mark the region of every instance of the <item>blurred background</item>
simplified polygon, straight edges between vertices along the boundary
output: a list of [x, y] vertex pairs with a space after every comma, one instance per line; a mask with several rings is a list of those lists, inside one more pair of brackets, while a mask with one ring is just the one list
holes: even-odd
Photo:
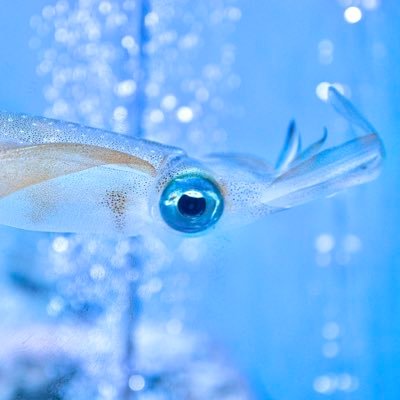
[[325, 104], [327, 85], [333, 82], [367, 115], [383, 137], [388, 156], [381, 177], [368, 185], [267, 218], [224, 235], [172, 241], [151, 233], [129, 240], [33, 233], [2, 227], [0, 233], [0, 289], [2, 294], [0, 336], [4, 349], [0, 351], [0, 391], [2, 399], [301, 399], [398, 399], [400, 395], [400, 273], [398, 187], [400, 77], [398, 73], [400, 3], [388, 0], [272, 0], [268, 1], [210, 0], [194, 3], [186, 0], [18, 1], [3, 3], [0, 18], [0, 108], [11, 111], [50, 116], [146, 137], [182, 147], [195, 156], [213, 150], [248, 152], [275, 162], [290, 119], [294, 117], [307, 144], [319, 138], [325, 125], [330, 130], [332, 143], [350, 138], [352, 130]]

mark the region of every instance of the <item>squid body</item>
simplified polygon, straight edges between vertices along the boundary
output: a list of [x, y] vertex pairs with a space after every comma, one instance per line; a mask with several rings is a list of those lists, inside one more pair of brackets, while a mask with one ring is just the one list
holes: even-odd
[[328, 98], [336, 110], [352, 124], [361, 129], [362, 135], [340, 145], [322, 150], [328, 133], [305, 150], [301, 150], [300, 137], [292, 123], [289, 128], [285, 143], [275, 168], [257, 158], [240, 154], [212, 154], [200, 160], [190, 158], [183, 150], [149, 141], [65, 122], [4, 112], [0, 113], [0, 223], [22, 229], [61, 232], [118, 234], [129, 236], [141, 234], [144, 229], [155, 229], [160, 225], [188, 235], [195, 235], [217, 227], [221, 229], [248, 222], [264, 215], [289, 208], [322, 197], [330, 196], [346, 188], [372, 180], [377, 176], [383, 157], [383, 145], [375, 130], [347, 99], [331, 87]]

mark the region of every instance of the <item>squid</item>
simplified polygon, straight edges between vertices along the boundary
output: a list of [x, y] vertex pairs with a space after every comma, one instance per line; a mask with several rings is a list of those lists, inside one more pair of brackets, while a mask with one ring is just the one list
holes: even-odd
[[226, 229], [320, 198], [331, 196], [344, 189], [370, 181], [378, 176], [384, 155], [383, 144], [375, 129], [344, 96], [331, 86], [329, 90], [329, 101], [339, 114], [362, 132], [360, 136], [334, 147], [323, 149], [327, 138], [326, 129], [321, 139], [302, 150], [300, 137], [294, 122], [290, 124], [284, 146], [274, 166], [257, 157], [233, 153], [208, 155], [200, 159], [191, 158], [181, 149], [138, 138], [126, 136], [62, 121], [5, 112], [0, 112], [0, 224], [23, 229], [52, 232], [115, 234], [129, 236], [141, 234], [144, 229], [155, 229], [162, 226], [169, 230], [187, 235], [197, 235], [214, 229]]

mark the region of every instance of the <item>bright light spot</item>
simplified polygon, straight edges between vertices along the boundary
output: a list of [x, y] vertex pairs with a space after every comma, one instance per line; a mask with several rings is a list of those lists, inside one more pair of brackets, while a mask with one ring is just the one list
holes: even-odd
[[52, 298], [47, 306], [47, 311], [48, 315], [53, 316], [57, 316], [62, 310], [64, 306], [64, 302], [62, 298], [58, 297], [53, 297], [55, 298]]
[[344, 239], [344, 248], [346, 252], [351, 253], [355, 253], [360, 251], [362, 247], [362, 243], [361, 239], [357, 236], [353, 234], [348, 234]]
[[67, 102], [64, 100], [60, 99], [55, 101], [52, 108], [52, 112], [53, 112], [55, 116], [61, 116], [65, 115], [68, 111], [69, 110], [69, 106]]
[[109, 14], [112, 10], [112, 6], [110, 2], [106, 1], [102, 1], [99, 5], [99, 7], [98, 8], [100, 13], [104, 15], [107, 14]]
[[144, 389], [145, 385], [145, 381], [142, 375], [132, 375], [129, 379], [129, 386], [132, 391], [140, 391]]
[[90, 25], [86, 27], [87, 34], [90, 41], [94, 41], [99, 39], [101, 37], [101, 33], [99, 27], [94, 24], [90, 24]]
[[332, 86], [337, 90], [343, 95], [345, 94], [345, 89], [343, 85], [339, 83], [322, 82], [317, 85], [316, 89], [316, 93], [317, 97], [324, 101], [327, 101], [329, 97], [329, 88]]
[[136, 90], [137, 86], [135, 81], [133, 80], [126, 80], [118, 83], [115, 90], [117, 95], [121, 97], [127, 97], [132, 95]]
[[204, 76], [208, 79], [213, 80], [218, 80], [222, 78], [222, 72], [219, 66], [214, 64], [208, 64], [204, 67], [203, 72]]
[[182, 37], [182, 38], [179, 42], [179, 46], [184, 49], [189, 49], [195, 47], [198, 43], [199, 39], [198, 36], [192, 33], [191, 33]]
[[316, 238], [315, 242], [315, 246], [316, 250], [320, 253], [328, 253], [332, 251], [335, 245], [335, 241], [334, 237], [330, 234], [321, 234]]
[[323, 355], [327, 358], [332, 358], [336, 357], [339, 351], [339, 347], [337, 343], [335, 342], [328, 342], [323, 345], [322, 351]]
[[354, 24], [359, 22], [362, 18], [362, 12], [360, 8], [353, 6], [349, 7], [344, 11], [344, 17], [347, 22], [351, 24]]
[[69, 244], [68, 239], [62, 236], [59, 236], [53, 240], [52, 245], [53, 250], [58, 253], [62, 253], [68, 250]]
[[242, 15], [242, 13], [240, 9], [236, 7], [229, 7], [226, 11], [228, 18], [233, 21], [238, 21], [241, 19]]
[[123, 9], [127, 11], [132, 11], [136, 8], [136, 4], [135, 0], [126, 0], [123, 4]]
[[157, 277], [153, 278], [148, 282], [148, 290], [153, 293], [157, 293], [160, 292], [163, 286], [163, 283], [161, 279]]
[[206, 88], [202, 87], [198, 89], [197, 88], [195, 95], [197, 100], [201, 102], [206, 102], [209, 98], [209, 92]]
[[167, 95], [162, 99], [161, 103], [161, 107], [168, 111], [171, 111], [176, 107], [177, 103], [177, 98], [173, 95]]
[[64, 0], [59, 0], [61, 1], [58, 1], [55, 7], [57, 14], [61, 15], [67, 11], [69, 7], [68, 1]]
[[100, 264], [95, 264], [91, 267], [90, 271], [90, 275], [93, 280], [102, 280], [105, 278], [106, 272], [104, 267]]
[[170, 320], [169, 320], [166, 325], [166, 329], [168, 333], [169, 334], [173, 335], [177, 335], [181, 333], [183, 327], [182, 323], [179, 319], [174, 318]]
[[178, 108], [176, 116], [181, 122], [185, 123], [189, 123], [193, 118], [193, 111], [190, 107], [185, 106]]
[[55, 8], [49, 5], [43, 8], [42, 13], [43, 18], [48, 19], [49, 19], [55, 16]]
[[379, 0], [363, 0], [362, 3], [364, 7], [365, 8], [369, 10], [373, 10], [379, 7]]
[[115, 387], [108, 383], [104, 382], [100, 382], [98, 386], [98, 389], [101, 396], [101, 398], [108, 399], [108, 400], [111, 399], [115, 398], [117, 394], [117, 390]]
[[113, 114], [113, 118], [117, 121], [125, 121], [128, 115], [128, 111], [125, 107], [121, 106], [119, 106], [115, 108]]
[[57, 98], [59, 94], [57, 89], [51, 86], [44, 88], [44, 96], [48, 102], [54, 102]]
[[149, 12], [145, 17], [145, 24], [147, 27], [151, 27], [155, 26], [159, 22], [159, 18], [158, 14], [154, 12]]
[[326, 101], [328, 100], [328, 95], [329, 87], [331, 86], [329, 82], [322, 82], [318, 84], [316, 88], [316, 94], [321, 100]]
[[358, 380], [356, 377], [352, 377], [349, 373], [344, 373], [337, 376], [338, 380], [337, 378], [338, 382], [337, 383], [338, 389], [347, 392], [356, 391], [359, 385]]
[[152, 110], [149, 115], [149, 118], [151, 122], [156, 124], [161, 123], [164, 119], [164, 114], [161, 110], [157, 109], [153, 110]]
[[332, 392], [334, 389], [334, 383], [330, 377], [328, 376], [323, 375], [318, 377], [314, 380], [313, 387], [315, 391], [322, 394], [326, 394]]
[[134, 38], [135, 37], [133, 37], [129, 35], [125, 35], [121, 40], [121, 46], [129, 50], [134, 50], [138, 47]]
[[60, 28], [56, 30], [54, 36], [56, 41], [62, 43], [63, 43], [67, 42], [69, 35], [68, 36], [68, 31], [64, 28]]
[[329, 322], [325, 324], [322, 331], [322, 336], [327, 340], [333, 340], [337, 338], [340, 332], [340, 328], [338, 324], [335, 322]]
[[319, 60], [321, 64], [328, 64], [332, 63], [333, 59], [333, 55], [334, 47], [333, 42], [327, 39], [324, 39], [319, 42], [318, 46], [319, 56]]

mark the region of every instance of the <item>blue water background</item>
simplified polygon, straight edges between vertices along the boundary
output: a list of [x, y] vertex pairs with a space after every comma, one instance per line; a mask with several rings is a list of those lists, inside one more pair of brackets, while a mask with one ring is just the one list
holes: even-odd
[[[315, 88], [321, 81], [342, 82], [351, 89], [353, 100], [381, 132], [387, 151], [387, 158], [382, 176], [375, 182], [332, 199], [320, 201], [269, 217], [226, 235], [218, 243], [218, 254], [211, 253], [203, 262], [216, 268], [204, 268], [209, 274], [196, 273], [207, 293], [193, 308], [197, 326], [209, 332], [226, 347], [232, 361], [243, 371], [260, 399], [316, 399], [325, 397], [345, 399], [398, 399], [400, 395], [400, 332], [399, 169], [400, 77], [397, 66], [400, 60], [399, 29], [400, 5], [394, 1], [383, 1], [377, 10], [366, 12], [361, 23], [350, 25], [343, 20], [343, 7], [333, 0], [277, 1], [258, 1], [241, 1], [242, 19], [230, 40], [237, 46], [236, 72], [241, 75], [241, 87], [225, 100], [244, 108], [244, 113], [224, 119], [221, 124], [229, 134], [227, 146], [230, 150], [249, 152], [272, 160], [276, 158], [289, 119], [295, 117], [306, 142], [318, 139], [325, 124], [341, 137], [335, 115], [315, 96]], [[37, 54], [28, 47], [31, 31], [28, 19], [48, 2], [20, 0], [2, 5], [1, 18], [0, 107], [9, 110], [42, 115], [45, 104], [42, 94], [43, 83], [36, 77]], [[316, 265], [315, 239], [322, 233], [332, 234], [339, 248], [340, 241], [348, 233], [357, 235], [362, 241], [362, 251], [356, 253], [346, 265], [333, 261], [327, 268]], [[317, 394], [313, 385], [319, 376], [349, 373], [359, 381], [356, 392], [335, 391], [330, 395]], [[325, 340], [322, 335], [324, 324], [334, 320], [340, 328], [338, 355], [333, 358], [325, 358], [322, 351]], [[320, 65], [318, 58], [318, 43], [325, 38], [334, 43], [334, 59], [330, 65]], [[378, 58], [373, 49], [378, 43], [382, 51]], [[18, 231], [9, 229], [8, 234], [19, 236]]]

